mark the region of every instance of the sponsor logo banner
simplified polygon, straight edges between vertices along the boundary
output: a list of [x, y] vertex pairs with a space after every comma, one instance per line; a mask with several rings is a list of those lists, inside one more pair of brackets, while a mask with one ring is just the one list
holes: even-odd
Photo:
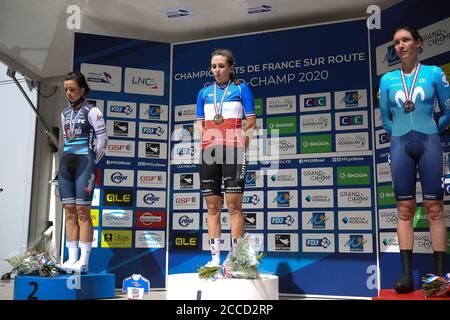
[[379, 239], [380, 243], [379, 244], [380, 252], [398, 253], [400, 252], [399, 245], [398, 237], [396, 232], [381, 232], [379, 236]]
[[166, 172], [160, 171], [138, 171], [137, 174], [137, 186], [139, 187], [150, 188], [165, 188], [167, 184], [166, 179]]
[[322, 92], [324, 93], [307, 94], [299, 96], [300, 106], [300, 112], [310, 112], [330, 110], [331, 109], [331, 105], [330, 92]]
[[243, 214], [244, 218], [245, 230], [263, 230], [264, 228], [264, 213], [260, 212], [244, 212]]
[[85, 75], [87, 82], [91, 90], [105, 91], [116, 92], [121, 92], [122, 67], [116, 66], [82, 63], [80, 67], [80, 71]]
[[263, 172], [262, 170], [248, 170], [246, 171], [245, 180], [245, 187], [252, 188], [260, 188], [264, 187], [264, 183]]
[[124, 118], [135, 119], [136, 117], [136, 103], [131, 102], [119, 101], [107, 101], [107, 116], [111, 118], [111, 117], [118, 118]]
[[263, 98], [255, 98], [254, 101], [255, 112], [257, 116], [262, 116], [263, 114]]
[[134, 185], [134, 172], [133, 170], [111, 169], [105, 169], [104, 172], [104, 185], [106, 186], [129, 187], [133, 187]]
[[296, 154], [297, 152], [297, 138], [295, 137], [280, 137], [278, 138], [273, 138], [267, 139], [267, 143], [266, 148], [268, 156], [269, 155], [277, 155], [292, 154]]
[[414, 232], [414, 241], [413, 252], [416, 253], [429, 253], [429, 254], [433, 253], [431, 237], [429, 232]]
[[140, 110], [139, 117], [142, 121], [143, 120], [168, 121], [168, 106], [166, 105], [150, 104], [144, 103], [140, 103]]
[[200, 228], [200, 219], [199, 214], [198, 212], [195, 212], [191, 213], [173, 213], [173, 221], [172, 226], [173, 230], [199, 230]]
[[332, 151], [332, 146], [331, 135], [327, 134], [328, 135], [323, 135], [301, 136], [300, 139], [300, 151], [302, 154], [317, 153], [327, 153]]
[[130, 230], [102, 230], [101, 245], [102, 248], [131, 248], [132, 246], [132, 231]]
[[267, 184], [269, 188], [272, 187], [284, 187], [287, 185], [294, 187], [298, 186], [298, 180], [297, 176], [298, 174], [298, 170], [296, 169], [279, 169], [277, 170], [268, 170], [267, 173]]
[[360, 233], [358, 234], [339, 234], [339, 252], [344, 253], [373, 253], [372, 234], [364, 234]]
[[340, 230], [372, 230], [372, 215], [371, 211], [338, 211], [338, 226]]
[[174, 193], [173, 196], [173, 210], [198, 209], [200, 208], [200, 193]]
[[307, 168], [301, 169], [301, 175], [302, 179], [301, 184], [303, 186], [329, 186], [333, 185], [333, 168], [329, 167], [325, 167], [323, 168]]
[[264, 208], [264, 192], [262, 191], [244, 191], [243, 198], [243, 204], [242, 208], [245, 209], [252, 209], [256, 208], [260, 209]]
[[296, 134], [297, 132], [297, 120], [295, 116], [291, 116], [287, 117], [271, 117], [266, 119], [266, 126], [269, 135], [276, 134], [282, 135], [289, 134]]
[[318, 210], [316, 211], [304, 211], [301, 213], [302, 219], [302, 230], [334, 230], [334, 211], [326, 211]]
[[378, 186], [378, 205], [383, 206], [395, 206], [396, 204], [395, 194], [393, 190], [392, 184], [386, 184], [388, 185]]
[[301, 115], [299, 119], [300, 123], [300, 133], [318, 132], [322, 132], [331, 131], [332, 128], [331, 115], [330, 113], [323, 114]]
[[133, 222], [133, 211], [131, 210], [109, 209], [105, 209], [103, 210], [102, 211], [102, 227], [130, 227], [131, 229]]
[[382, 127], [382, 123], [381, 112], [379, 108], [375, 108], [377, 109], [374, 109], [374, 115], [375, 127]]
[[148, 229], [157, 228], [165, 228], [166, 224], [166, 215], [165, 211], [142, 210], [138, 210], [136, 213], [136, 224], [135, 224], [137, 228], [150, 228]]
[[181, 233], [177, 232], [172, 234], [172, 245], [174, 250], [196, 250], [200, 249], [200, 236], [199, 234], [187, 233]]
[[296, 96], [280, 96], [278, 97], [270, 97], [266, 99], [266, 113], [267, 115], [276, 114], [280, 114], [293, 113], [297, 112], [296, 101]]
[[334, 191], [333, 189], [316, 189], [306, 190], [302, 189], [302, 208], [330, 208], [334, 207], [334, 199], [333, 195]]
[[104, 189], [103, 192], [104, 197], [103, 200], [103, 205], [106, 206], [130, 207], [133, 206], [133, 191], [127, 190], [108, 189]]
[[168, 138], [168, 129], [167, 124], [158, 123], [144, 122], [140, 122], [139, 127], [139, 138], [144, 139], [165, 140], [169, 139]]
[[163, 208], [166, 208], [166, 192], [162, 191], [138, 190], [137, 193], [137, 207]]
[[298, 230], [298, 212], [292, 211], [287, 212], [268, 212], [267, 219], [267, 230]]
[[302, 238], [302, 252], [325, 252], [330, 253], [335, 252], [335, 242], [333, 233], [303, 233]]
[[92, 221], [93, 227], [98, 227], [99, 225], [99, 209], [91, 209], [90, 212], [91, 219]]
[[272, 252], [298, 252], [298, 233], [268, 233], [267, 235], [268, 247], [267, 251]]
[[367, 132], [363, 132], [359, 133], [352, 133], [336, 134], [336, 151], [360, 151], [369, 149], [369, 140]]
[[181, 105], [175, 106], [175, 122], [186, 121], [195, 121], [196, 119], [196, 106], [195, 104], [191, 104], [189, 105]]
[[390, 147], [390, 138], [388, 134], [384, 129], [379, 129], [381, 130], [376, 130], [376, 150]]
[[335, 120], [336, 130], [347, 130], [364, 129], [368, 129], [368, 115], [367, 111], [361, 111], [357, 112], [344, 112], [335, 114]]
[[114, 137], [131, 138], [135, 138], [135, 128], [136, 124], [137, 123], [128, 121], [120, 120], [107, 120], [107, 127], [108, 137]]
[[110, 139], [109, 138], [107, 147], [105, 153], [106, 156], [115, 157], [135, 157], [135, 141], [121, 140], [116, 140]]
[[145, 95], [149, 95], [164, 96], [164, 71], [143, 69], [131, 68], [127, 67], [125, 70], [125, 77], [124, 92], [129, 93], [141, 94]]
[[367, 89], [353, 89], [355, 90], [338, 91], [334, 93], [335, 109], [345, 109], [354, 108], [367, 107]]
[[143, 141], [139, 142], [138, 156], [139, 158], [158, 159], [167, 159], [167, 143], [157, 142], [141, 142]]
[[337, 167], [337, 181], [338, 185], [371, 185], [371, 181], [370, 166], [351, 166], [349, 167]]
[[[231, 247], [230, 245], [231, 243], [231, 238], [230, 233], [221, 233], [220, 239], [221, 245], [221, 251], [229, 251]], [[203, 233], [202, 238], [202, 250], [205, 251], [210, 251], [209, 243], [208, 242], [209, 238], [208, 233]]]
[[372, 207], [371, 194], [371, 188], [350, 188], [348, 189], [338, 189], [338, 207]]
[[174, 190], [180, 190], [199, 189], [200, 187], [199, 175], [198, 172], [192, 172], [190, 173], [182, 173], [174, 174]]
[[[221, 229], [222, 230], [229, 230], [231, 229], [229, 216], [228, 215], [227, 213], [222, 213], [220, 217]], [[206, 211], [203, 214], [203, 230], [208, 230], [208, 224], [207, 226], [208, 219], [208, 215]]]
[[91, 206], [99, 206], [100, 204], [100, 189], [95, 188], [93, 192], [93, 198], [91, 204]]
[[385, 209], [379, 209], [378, 211], [379, 225], [380, 229], [395, 229], [397, 226], [398, 219], [397, 214], [397, 209], [395, 208], [387, 208]]
[[268, 191], [267, 194], [268, 198], [268, 202], [267, 207], [270, 208], [298, 208], [298, 191], [296, 190], [279, 190], [275, 191]]
[[164, 248], [165, 246], [165, 231], [151, 231], [147, 230], [145, 231], [136, 231], [135, 242], [135, 247], [138, 248]]
[[93, 230], [93, 235], [92, 248], [98, 248], [98, 244], [99, 236], [98, 237], [99, 230]]
[[378, 163], [377, 166], [377, 182], [379, 183], [390, 182], [392, 181], [392, 177], [390, 168], [390, 164], [388, 162], [384, 162], [382, 163]]

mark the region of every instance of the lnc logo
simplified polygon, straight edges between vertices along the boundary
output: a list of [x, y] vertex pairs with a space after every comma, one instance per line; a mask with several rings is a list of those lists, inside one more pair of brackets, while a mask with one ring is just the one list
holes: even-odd
[[137, 85], [146, 86], [152, 89], [156, 89], [158, 88], [158, 84], [156, 80], [150, 77], [133, 77], [131, 81], [132, 84]]
[[394, 45], [391, 45], [387, 47], [387, 51], [383, 61], [383, 63], [388, 63], [388, 66], [391, 66], [400, 63], [400, 59], [395, 51]]
[[364, 251], [364, 244], [368, 241], [364, 239], [363, 235], [350, 235], [349, 240], [347, 241], [345, 245], [346, 247], [348, 246], [351, 252], [352, 251]]

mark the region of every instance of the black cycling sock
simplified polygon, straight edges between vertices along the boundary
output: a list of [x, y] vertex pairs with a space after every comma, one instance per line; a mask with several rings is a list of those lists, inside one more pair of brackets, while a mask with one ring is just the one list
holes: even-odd
[[408, 293], [414, 290], [413, 278], [412, 273], [412, 250], [400, 250], [400, 254], [402, 267], [402, 275], [400, 279], [394, 284], [394, 288], [397, 293]]
[[434, 251], [435, 263], [436, 275], [439, 276], [444, 276], [445, 272], [445, 260], [446, 252], [444, 251]]

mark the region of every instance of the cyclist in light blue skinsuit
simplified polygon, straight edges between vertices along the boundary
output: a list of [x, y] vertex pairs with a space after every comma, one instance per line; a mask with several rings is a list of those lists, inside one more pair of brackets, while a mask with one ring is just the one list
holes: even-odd
[[[443, 154], [440, 135], [450, 123], [450, 93], [449, 84], [443, 71], [438, 67], [419, 64], [418, 55], [422, 43], [422, 39], [415, 28], [405, 27], [398, 27], [394, 34], [394, 44], [396, 52], [401, 61], [401, 68], [383, 75], [380, 85], [380, 97], [379, 101], [384, 129], [391, 135], [390, 163], [394, 190], [397, 202], [398, 218], [397, 230], [403, 273], [401, 278], [393, 287], [399, 293], [406, 293], [414, 290], [411, 263], [413, 244], [413, 220], [416, 209], [415, 192], [417, 169], [419, 172], [423, 193], [423, 205], [429, 221], [432, 244], [436, 261], [436, 274], [443, 275], [445, 271], [444, 263], [447, 246], [447, 232], [443, 211], [443, 190], [441, 186], [443, 169], [442, 158]], [[443, 113], [437, 125], [433, 116], [435, 96]]]

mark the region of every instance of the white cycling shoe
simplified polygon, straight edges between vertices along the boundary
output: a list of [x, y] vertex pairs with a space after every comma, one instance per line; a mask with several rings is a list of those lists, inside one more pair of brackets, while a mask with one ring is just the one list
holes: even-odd
[[87, 273], [88, 271], [88, 265], [79, 261], [76, 262], [72, 264], [68, 264], [65, 266], [66, 263], [65, 263], [60, 267], [68, 273]]
[[220, 265], [220, 261], [216, 261], [212, 260], [208, 262], [202, 267], [219, 267]]

